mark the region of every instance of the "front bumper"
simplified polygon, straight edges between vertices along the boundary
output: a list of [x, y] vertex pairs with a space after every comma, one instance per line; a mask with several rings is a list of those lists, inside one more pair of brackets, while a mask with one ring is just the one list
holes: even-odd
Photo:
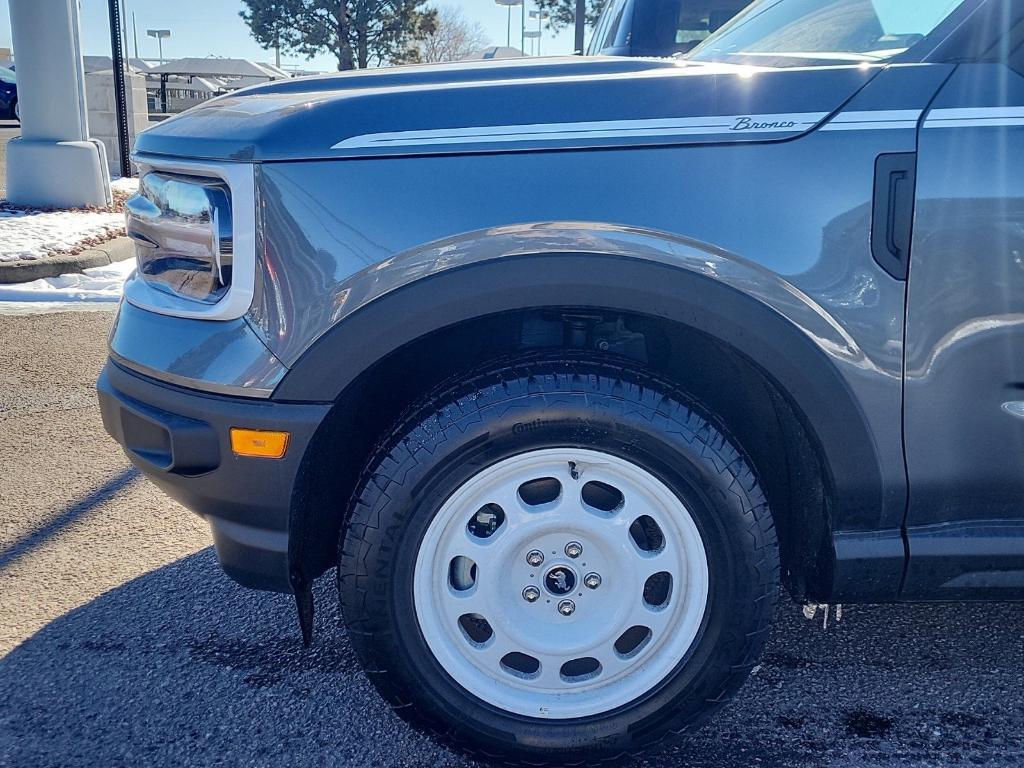
[[[163, 491], [210, 522], [218, 557], [226, 573], [245, 586], [283, 592], [291, 591], [289, 560], [289, 520], [299, 471], [309, 443], [331, 406], [324, 404], [296, 404], [201, 393], [138, 375], [109, 360], [96, 383], [104, 425], [108, 433], [121, 444], [132, 463]], [[281, 459], [238, 457], [230, 450], [230, 427], [281, 430], [291, 433], [287, 454]]]

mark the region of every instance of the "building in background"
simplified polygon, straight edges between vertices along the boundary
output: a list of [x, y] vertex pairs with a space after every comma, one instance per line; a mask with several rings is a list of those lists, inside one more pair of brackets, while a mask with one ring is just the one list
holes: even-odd
[[287, 65], [282, 65], [281, 69], [290, 77], [294, 78], [301, 77], [314, 76], [328, 74], [326, 71], [309, 69], [295, 64], [289, 64]]
[[478, 60], [501, 59], [524, 57], [524, 53], [517, 48], [505, 46], [491, 46], [466, 56], [463, 60]]
[[[85, 73], [112, 71], [113, 66], [111, 57], [106, 55], [83, 55], [83, 64]], [[145, 74], [151, 68], [152, 63], [140, 58], [126, 58], [129, 72], [136, 72]]]
[[145, 72], [151, 113], [177, 113], [217, 96], [246, 87], [271, 81], [290, 78], [292, 74], [271, 64], [254, 62], [245, 59], [209, 58], [185, 58], [171, 61], [150, 68]]

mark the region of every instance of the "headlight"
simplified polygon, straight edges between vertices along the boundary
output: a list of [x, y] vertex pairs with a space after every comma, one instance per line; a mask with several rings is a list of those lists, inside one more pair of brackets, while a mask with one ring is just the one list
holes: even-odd
[[231, 287], [233, 254], [231, 196], [227, 185], [219, 180], [151, 172], [141, 178], [138, 194], [126, 202], [126, 232], [135, 242], [139, 277], [153, 288], [176, 296], [210, 304], [218, 302]]

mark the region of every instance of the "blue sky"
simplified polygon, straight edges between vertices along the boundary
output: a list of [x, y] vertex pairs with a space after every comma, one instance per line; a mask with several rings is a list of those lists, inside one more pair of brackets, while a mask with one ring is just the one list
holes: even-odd
[[[252, 39], [245, 24], [238, 15], [241, 5], [240, 0], [124, 0], [128, 15], [128, 53], [134, 55], [130, 14], [134, 11], [139, 32], [139, 54], [144, 58], [157, 57], [157, 40], [145, 36], [146, 28], [170, 28], [173, 36], [164, 43], [164, 55], [168, 58], [215, 55], [269, 61], [273, 61], [273, 52], [262, 51]], [[109, 40], [107, 0], [81, 0], [83, 52], [87, 54], [109, 54]], [[493, 0], [432, 0], [432, 5], [451, 5], [461, 8], [467, 17], [481, 23], [494, 44], [504, 44], [506, 39], [506, 10], [496, 5]], [[571, 53], [573, 42], [572, 30], [565, 30], [555, 38], [545, 29], [541, 53]], [[7, 0], [0, 0], [0, 47], [11, 47], [11, 38]], [[336, 66], [332, 57], [323, 56], [314, 59], [311, 66], [320, 69], [332, 69]], [[513, 8], [513, 45], [518, 48], [519, 8]], [[283, 57], [282, 64], [307, 65], [301, 57]], [[534, 7], [533, 0], [526, 0], [528, 9]], [[527, 39], [527, 52], [531, 43]]]

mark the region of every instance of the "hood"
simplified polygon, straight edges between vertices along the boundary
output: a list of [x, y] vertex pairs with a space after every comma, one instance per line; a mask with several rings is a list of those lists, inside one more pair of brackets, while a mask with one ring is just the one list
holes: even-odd
[[700, 64], [674, 60], [607, 57], [560, 57], [402, 67], [280, 81], [246, 89], [210, 101], [152, 127], [138, 136], [135, 153], [148, 156], [257, 162], [478, 151], [498, 151], [660, 143], [783, 140], [812, 129], [846, 101], [879, 71], [877, 67], [849, 66], [775, 69], [723, 64]]

